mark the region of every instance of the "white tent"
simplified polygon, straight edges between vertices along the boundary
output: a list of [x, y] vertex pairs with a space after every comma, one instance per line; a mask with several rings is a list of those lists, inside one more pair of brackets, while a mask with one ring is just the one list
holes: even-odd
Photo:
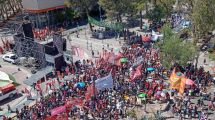
[[11, 81], [8, 75], [9, 74], [7, 74], [4, 72], [0, 71], [0, 80], [5, 81]]

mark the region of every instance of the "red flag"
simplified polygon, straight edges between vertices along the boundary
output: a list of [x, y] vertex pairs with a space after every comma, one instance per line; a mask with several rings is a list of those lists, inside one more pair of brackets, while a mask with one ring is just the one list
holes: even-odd
[[10, 49], [10, 44], [8, 40], [6, 40], [6, 48], [9, 49]]
[[75, 70], [74, 65], [71, 69], [73, 70], [71, 70], [72, 74], [75, 74]]
[[[85, 99], [88, 100], [90, 100], [93, 95], [94, 97], [94, 87], [92, 83], [91, 85], [87, 87], [87, 91], [85, 95]], [[95, 90], [95, 92], [96, 92], [96, 91]]]
[[37, 118], [35, 114], [33, 112], [32, 114], [32, 120], [37, 120]]
[[138, 77], [140, 77], [142, 74], [142, 64], [138, 66], [135, 71], [134, 70], [130, 77], [131, 81], [132, 81]]
[[115, 59], [119, 59], [123, 57], [123, 54], [120, 52], [117, 54]]
[[3, 50], [4, 51], [2, 47], [0, 45], [0, 54], [3, 54]]
[[4, 46], [6, 45], [3, 39], [1, 37], [1, 40]]
[[121, 64], [120, 59], [116, 59], [115, 61], [115, 65], [120, 66], [121, 66]]
[[41, 93], [42, 91], [41, 86], [38, 82], [36, 85], [36, 89], [40, 91]]
[[123, 56], [123, 54], [119, 51], [120, 52], [116, 55], [114, 63], [116, 64], [114, 65], [121, 66], [121, 64], [120, 60]]
[[150, 42], [151, 41], [151, 37], [147, 36], [142, 36], [142, 41], [145, 42]]
[[24, 93], [29, 94], [30, 94], [30, 92], [26, 87], [24, 90]]
[[116, 74], [116, 70], [115, 66], [113, 66], [111, 72], [111, 73], [114, 78]]

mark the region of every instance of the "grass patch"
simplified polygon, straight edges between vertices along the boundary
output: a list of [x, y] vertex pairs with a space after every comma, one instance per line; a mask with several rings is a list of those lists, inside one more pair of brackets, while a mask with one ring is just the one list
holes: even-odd
[[215, 52], [211, 52], [213, 53], [209, 53], [209, 58], [214, 61], [215, 61]]
[[16, 80], [13, 75], [9, 74], [8, 75], [10, 79], [11, 81], [12, 79], [14, 86], [15, 84], [15, 87], [19, 86], [20, 84], [16, 82]]

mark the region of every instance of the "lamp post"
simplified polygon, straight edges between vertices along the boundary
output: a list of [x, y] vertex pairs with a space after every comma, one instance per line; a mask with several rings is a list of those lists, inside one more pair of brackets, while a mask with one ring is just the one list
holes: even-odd
[[87, 49], [88, 51], [88, 46], [89, 44], [87, 36], [87, 26], [85, 29], [85, 38], [87, 41]]
[[100, 17], [100, 21], [102, 21], [102, 17], [101, 8], [99, 5], [99, 11]]

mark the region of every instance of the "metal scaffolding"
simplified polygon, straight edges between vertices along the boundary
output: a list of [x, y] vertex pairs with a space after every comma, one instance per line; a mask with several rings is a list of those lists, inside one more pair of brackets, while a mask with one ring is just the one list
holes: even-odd
[[35, 42], [33, 38], [28, 38], [23, 36], [25, 35], [22, 34], [18, 34], [14, 36], [14, 41], [15, 45], [13, 51], [13, 52], [17, 54], [18, 57], [24, 57], [28, 58], [31, 57], [35, 58], [37, 62], [36, 62], [38, 66], [36, 67], [41, 68], [47, 67], [46, 66], [45, 50], [44, 46], [45, 48], [45, 46], [37, 42]]

